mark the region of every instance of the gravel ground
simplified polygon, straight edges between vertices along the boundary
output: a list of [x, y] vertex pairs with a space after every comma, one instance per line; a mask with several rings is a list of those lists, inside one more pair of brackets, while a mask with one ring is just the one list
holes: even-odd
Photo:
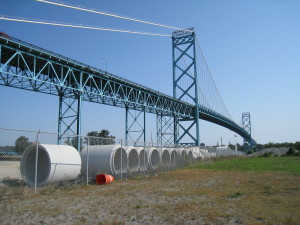
[[270, 172], [264, 173], [193, 170], [186, 169], [173, 171], [146, 178], [137, 178], [128, 180], [116, 181], [112, 184], [100, 186], [95, 185], [66, 187], [50, 186], [38, 189], [38, 194], [34, 194], [32, 189], [23, 187], [15, 188], [2, 186], [0, 194], [0, 224], [139, 224], [300, 224], [300, 175]]

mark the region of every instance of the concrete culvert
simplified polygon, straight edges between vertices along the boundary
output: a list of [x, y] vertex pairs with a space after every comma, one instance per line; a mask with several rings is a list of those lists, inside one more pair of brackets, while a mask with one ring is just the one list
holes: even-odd
[[127, 146], [129, 147], [125, 147], [127, 155], [128, 163], [128, 171], [130, 172], [134, 172], [138, 171], [139, 167], [139, 156], [137, 150], [132, 146]]
[[171, 168], [178, 168], [179, 166], [179, 160], [178, 153], [176, 149], [171, 148], [169, 151], [170, 151], [170, 156], [171, 160], [170, 165]]
[[191, 149], [186, 149], [188, 163], [193, 163], [194, 160], [193, 153]]
[[142, 171], [143, 171], [147, 170], [148, 164], [148, 155], [146, 151], [145, 151], [143, 147], [139, 147], [137, 150], [139, 157], [139, 170]]
[[155, 170], [159, 168], [160, 160], [160, 156], [158, 150], [156, 148], [152, 147], [153, 148], [149, 148], [145, 150], [148, 151], [149, 159], [149, 165], [150, 169], [151, 169]]
[[[78, 152], [74, 147], [66, 145], [58, 145], [38, 144], [37, 171], [37, 178], [36, 182], [37, 186], [42, 186], [50, 183], [69, 180], [73, 180], [77, 178], [80, 174], [81, 166], [81, 160], [80, 156]], [[27, 185], [31, 186], [35, 186], [35, 179], [36, 157], [36, 145], [32, 145], [24, 151], [21, 159], [20, 168], [21, 174], [25, 179]]]
[[94, 180], [97, 174], [103, 173], [105, 174], [116, 175], [122, 173], [127, 173], [127, 163], [128, 165], [127, 155], [125, 149], [120, 146], [122, 145], [89, 145], [91, 146], [84, 147], [80, 153], [82, 161], [82, 167], [81, 172], [84, 178], [88, 177], [89, 180]]
[[168, 149], [167, 148], [163, 148], [162, 151], [162, 158], [161, 156], [162, 163], [162, 167], [166, 169], [170, 167], [170, 161], [171, 161], [170, 157], [170, 153]]
[[208, 158], [208, 150], [206, 149], [201, 149], [199, 150], [202, 155], [204, 158], [202, 159], [207, 158]]
[[178, 151], [180, 151], [180, 155], [182, 160], [184, 161], [187, 160], [187, 153], [185, 149], [183, 148], [182, 148]]
[[187, 164], [187, 160], [188, 162], [187, 158], [187, 154], [184, 148], [180, 148], [179, 150], [180, 154], [180, 165], [181, 167], [185, 167]]

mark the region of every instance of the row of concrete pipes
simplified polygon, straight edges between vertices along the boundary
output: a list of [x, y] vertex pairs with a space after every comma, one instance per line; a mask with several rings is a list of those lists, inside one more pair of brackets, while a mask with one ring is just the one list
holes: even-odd
[[20, 165], [21, 175], [29, 186], [42, 186], [46, 184], [66, 180], [73, 180], [78, 178], [81, 174], [83, 179], [91, 181], [95, 178], [97, 174], [102, 173], [110, 174], [115, 176], [122, 174], [133, 174], [138, 172], [173, 169], [185, 166], [197, 160], [201, 160], [207, 157], [212, 157], [206, 149], [200, 149], [199, 147], [177, 148], [163, 148], [147, 147], [149, 148], [117, 145], [91, 145], [82, 149], [80, 153], [72, 146], [64, 145], [54, 145], [40, 144], [37, 146], [32, 146], [25, 150], [22, 156]]

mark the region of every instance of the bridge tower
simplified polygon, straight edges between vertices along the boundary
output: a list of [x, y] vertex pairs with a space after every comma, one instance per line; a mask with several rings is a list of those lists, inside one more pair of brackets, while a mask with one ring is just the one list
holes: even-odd
[[249, 140], [245, 139], [244, 140], [244, 144], [246, 143], [250, 145], [252, 144], [251, 141], [251, 122], [250, 113], [248, 112], [246, 112], [242, 114], [242, 123], [244, 130], [250, 134], [250, 136]]
[[189, 103], [195, 106], [195, 111], [193, 116], [188, 118], [187, 117], [183, 118], [175, 115], [174, 118], [174, 140], [175, 144], [184, 145], [191, 145], [200, 146], [199, 115], [199, 110], [200, 104], [198, 96], [199, 85], [198, 80], [197, 72], [196, 55], [196, 47], [195, 43], [196, 39], [194, 28], [189, 28], [185, 30], [181, 30], [173, 32], [172, 39], [172, 47], [173, 69], [173, 97], [178, 99]]

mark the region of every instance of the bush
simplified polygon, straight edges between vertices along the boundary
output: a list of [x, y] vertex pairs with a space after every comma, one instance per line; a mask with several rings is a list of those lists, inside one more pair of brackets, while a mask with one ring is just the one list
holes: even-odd
[[253, 154], [254, 152], [254, 150], [252, 149], [246, 152], [248, 153], [245, 154], [249, 155], [247, 154]]
[[272, 157], [274, 153], [272, 152], [268, 152], [264, 153], [261, 157], [263, 157], [267, 158]]
[[295, 148], [291, 148], [287, 151], [286, 156], [300, 156], [300, 152], [294, 149]]

